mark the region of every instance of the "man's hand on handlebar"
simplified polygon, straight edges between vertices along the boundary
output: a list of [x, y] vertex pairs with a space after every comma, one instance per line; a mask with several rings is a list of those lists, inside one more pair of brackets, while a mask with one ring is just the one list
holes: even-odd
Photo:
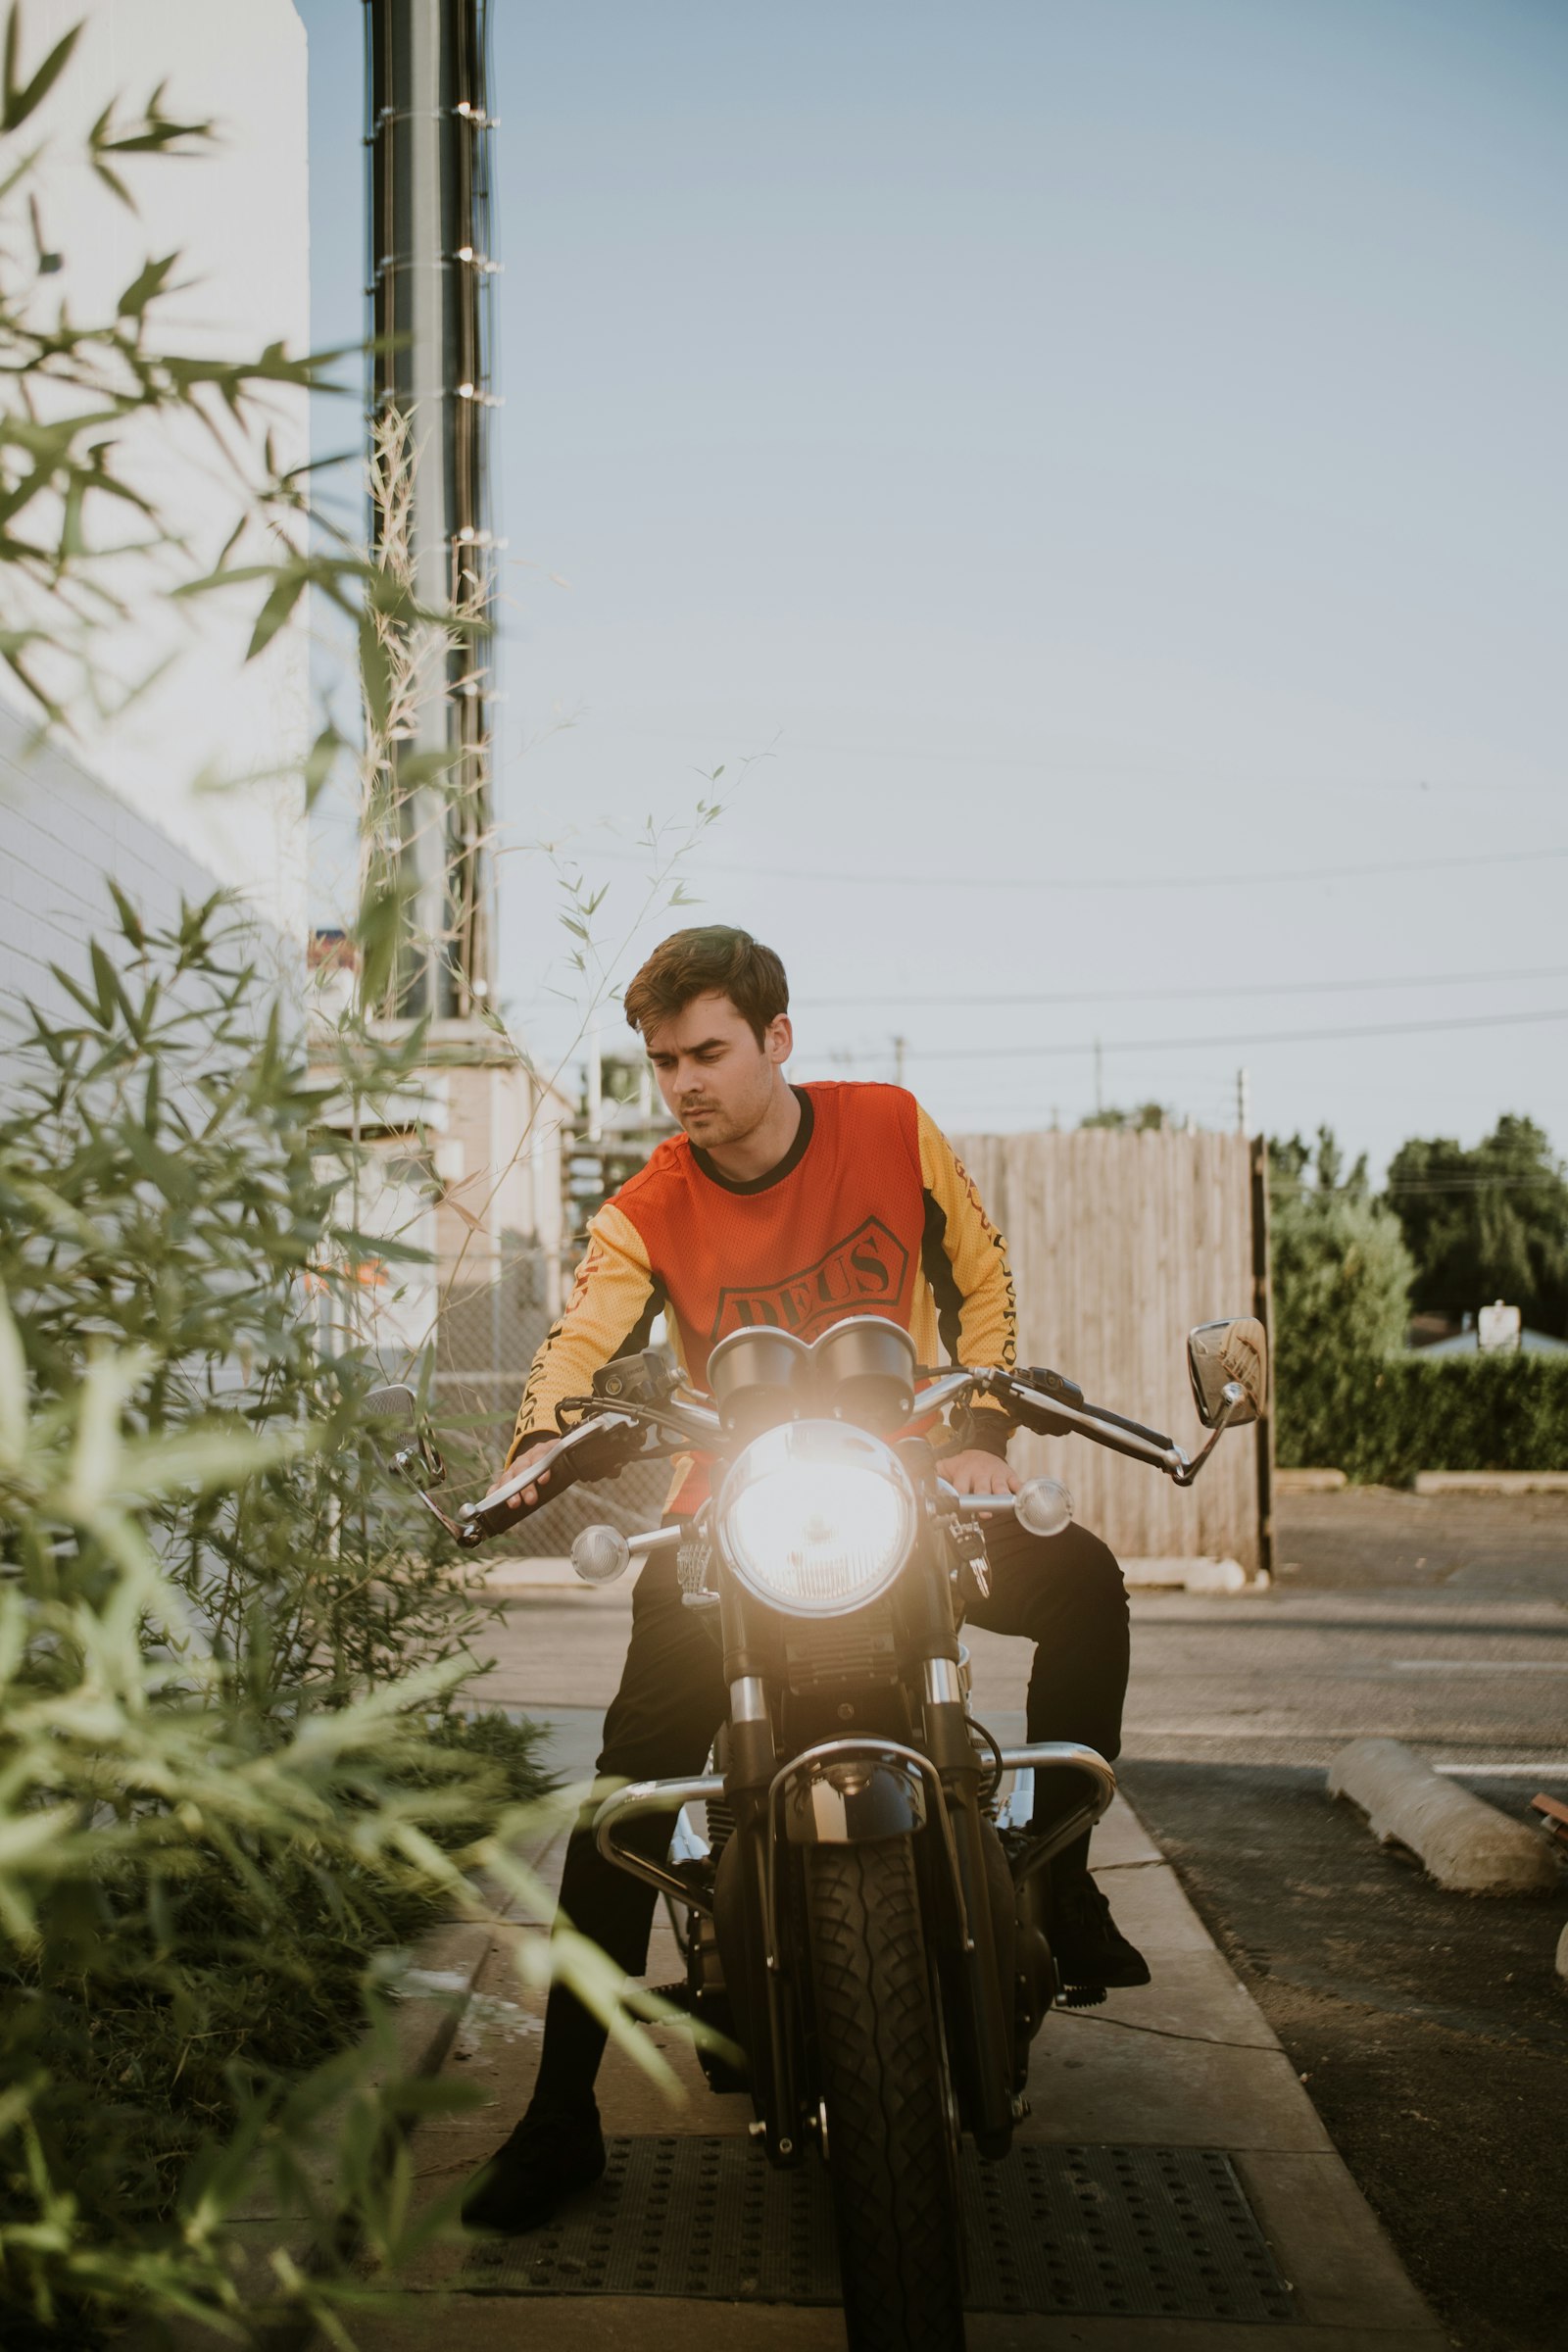
[[[559, 1437], [547, 1436], [535, 1440], [522, 1447], [508, 1463], [502, 1475], [509, 1475], [526, 1466], [530, 1461], [548, 1451], [559, 1443]], [[514, 1513], [525, 1507], [532, 1508], [541, 1498], [540, 1490], [548, 1486], [551, 1473], [545, 1470], [536, 1485], [525, 1487], [508, 1499], [507, 1508]]]
[[959, 1494], [1014, 1494], [1019, 1491], [1020, 1479], [1004, 1459], [978, 1448], [971, 1448], [942, 1459], [939, 1464], [940, 1474]]

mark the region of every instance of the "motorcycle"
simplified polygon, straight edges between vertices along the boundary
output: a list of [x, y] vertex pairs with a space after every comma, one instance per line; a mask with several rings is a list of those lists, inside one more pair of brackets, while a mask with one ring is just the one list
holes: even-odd
[[[550, 1471], [548, 1501], [578, 1480], [614, 1476], [634, 1460], [699, 1451], [712, 1461], [711, 1497], [694, 1519], [632, 1536], [591, 1526], [571, 1547], [578, 1575], [602, 1585], [662, 1547], [677, 1547], [682, 1596], [721, 1648], [729, 1707], [708, 1775], [624, 1785], [598, 1804], [593, 1833], [606, 1859], [656, 1887], [686, 1926], [687, 2002], [734, 2053], [704, 2040], [698, 2055], [712, 2087], [751, 2091], [754, 2134], [775, 2166], [799, 2166], [813, 2152], [828, 2168], [851, 2352], [954, 2352], [964, 2343], [957, 2155], [964, 2132], [987, 2160], [1004, 2157], [1024, 2114], [1030, 2043], [1063, 1990], [1046, 1928], [1049, 1864], [1101, 1817], [1116, 1791], [1111, 1766], [1090, 1747], [1056, 1740], [1005, 1747], [971, 1714], [961, 1632], [965, 1603], [989, 1591], [985, 1524], [1004, 1510], [1048, 1540], [1071, 1524], [1072, 1502], [1059, 1480], [1032, 1479], [1014, 1495], [960, 1495], [942, 1478], [940, 1446], [962, 1446], [970, 1407], [986, 1397], [1028, 1431], [1084, 1438], [1190, 1486], [1226, 1431], [1258, 1419], [1267, 1387], [1267, 1337], [1251, 1317], [1199, 1326], [1187, 1343], [1193, 1396], [1208, 1440], [1194, 1457], [1164, 1435], [1087, 1400], [1077, 1384], [1047, 1368], [919, 1368], [907, 1334], [878, 1316], [841, 1321], [810, 1346], [770, 1327], [733, 1332], [709, 1356], [710, 1398], [695, 1396], [659, 1349], [604, 1365], [554, 1447], [451, 1518], [430, 1497], [440, 1458], [421, 1437], [394, 1459], [466, 1549], [519, 1524], [512, 1499]], [[1031, 1829], [1032, 1774], [1046, 1767], [1077, 1771], [1082, 1801], [1042, 1835]], [[400, 1390], [371, 1409], [406, 1411], [414, 1399]], [[1075, 2003], [1103, 1997], [1102, 1988], [1072, 1987]]]

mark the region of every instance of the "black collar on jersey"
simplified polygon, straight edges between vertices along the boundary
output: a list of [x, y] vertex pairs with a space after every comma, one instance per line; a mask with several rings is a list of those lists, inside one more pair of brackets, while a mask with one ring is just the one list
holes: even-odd
[[770, 1170], [755, 1180], [736, 1180], [723, 1175], [715, 1166], [708, 1153], [692, 1144], [693, 1157], [700, 1171], [713, 1183], [732, 1194], [749, 1195], [761, 1193], [785, 1179], [801, 1161], [809, 1144], [814, 1124], [814, 1109], [810, 1097], [803, 1088], [791, 1086], [802, 1113], [794, 1140], [784, 1157]]

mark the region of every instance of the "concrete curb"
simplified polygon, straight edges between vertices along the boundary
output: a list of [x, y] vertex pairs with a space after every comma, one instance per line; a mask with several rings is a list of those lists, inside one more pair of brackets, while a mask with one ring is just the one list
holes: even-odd
[[499, 1593], [526, 1592], [536, 1591], [584, 1592], [592, 1590], [574, 1572], [568, 1555], [500, 1559], [486, 1570], [482, 1583], [489, 1592]]
[[1430, 1471], [1415, 1475], [1412, 1490], [1419, 1495], [1462, 1494], [1489, 1495], [1510, 1495], [1526, 1494], [1568, 1494], [1568, 1472], [1469, 1472]]
[[1431, 1876], [1448, 1889], [1480, 1896], [1554, 1890], [1559, 1869], [1552, 1851], [1536, 1833], [1444, 1777], [1397, 1740], [1373, 1737], [1348, 1743], [1328, 1769], [1327, 1789], [1332, 1797], [1348, 1797], [1366, 1814], [1371, 1833], [1385, 1842], [1396, 1841], [1416, 1853]]
[[[568, 1557], [540, 1557], [497, 1562], [485, 1575], [485, 1588], [492, 1593], [510, 1600], [539, 1595], [555, 1599], [566, 1596], [595, 1603], [627, 1606], [634, 1578], [630, 1574], [610, 1587], [589, 1587], [576, 1574]], [[1250, 1581], [1244, 1568], [1236, 1560], [1200, 1556], [1132, 1558], [1122, 1562], [1125, 1581], [1132, 1590], [1184, 1590], [1192, 1593], [1218, 1594], [1254, 1592], [1266, 1585], [1266, 1578]]]
[[[356, 2086], [356, 2095], [392, 2078], [426, 2077], [439, 2073], [452, 2044], [493, 1938], [488, 1922], [460, 1920], [435, 1923], [416, 1944], [404, 1980], [412, 1988], [398, 1997], [390, 2012], [391, 2050]], [[279, 2244], [276, 2205], [266, 2158], [257, 2157], [250, 2185], [230, 2215], [230, 2234], [239, 2255], [235, 2278], [249, 2309], [274, 2301], [280, 2289], [270, 2257]], [[282, 2248], [306, 2276], [344, 2264], [350, 2254], [331, 2195], [333, 2174], [325, 2160], [305, 2168], [318, 2196], [316, 2224], [299, 2221]], [[317, 2339], [316, 2324], [307, 2315], [285, 2313], [270, 2326], [259, 2326], [254, 2340], [259, 2352], [302, 2352]], [[181, 2352], [213, 2352], [220, 2331], [194, 2319], [172, 2321], [162, 2334], [148, 2340]]]
[[1191, 1593], [1214, 1595], [1255, 1591], [1267, 1586], [1266, 1574], [1250, 1585], [1245, 1569], [1236, 1560], [1200, 1556], [1131, 1558], [1122, 1563], [1124, 1579], [1130, 1590], [1182, 1590]]
[[1348, 1486], [1348, 1476], [1343, 1470], [1332, 1468], [1306, 1468], [1285, 1469], [1277, 1467], [1273, 1476], [1276, 1494], [1289, 1495], [1340, 1492]]

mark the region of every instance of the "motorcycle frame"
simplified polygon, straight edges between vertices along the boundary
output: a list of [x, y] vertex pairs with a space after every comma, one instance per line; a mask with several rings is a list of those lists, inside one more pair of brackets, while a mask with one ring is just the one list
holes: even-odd
[[[906, 1683], [921, 1694], [923, 1749], [875, 1733], [830, 1738], [779, 1756], [767, 1669], [779, 1622], [719, 1567], [729, 1714], [729, 1768], [725, 1774], [629, 1784], [601, 1802], [592, 1828], [604, 1858], [713, 1922], [725, 1987], [744, 2032], [760, 2136], [771, 2161], [787, 2167], [802, 2162], [819, 2106], [810, 2063], [809, 1980], [793, 1978], [781, 1924], [782, 1893], [797, 1852], [810, 1845], [904, 1838], [916, 1841], [923, 1924], [960, 2114], [986, 2156], [1004, 2153], [1021, 2107], [1014, 2090], [1015, 2030], [1012, 1953], [1018, 1893], [1028, 1878], [1102, 1814], [1116, 1790], [1113, 1770], [1098, 1752], [1075, 1742], [1036, 1742], [1002, 1752], [1005, 1772], [1064, 1764], [1083, 1772], [1091, 1787], [1086, 1803], [1046, 1838], [1033, 1840], [1007, 1878], [1008, 1913], [999, 1917], [1000, 1884], [986, 1848], [995, 1832], [979, 1801], [986, 1770], [970, 1738], [938, 1527], [929, 1521], [901, 1579], [911, 1579], [913, 1649], [906, 1661]], [[736, 1816], [723, 1898], [622, 1843], [622, 1834], [638, 1821], [721, 1797]]]

